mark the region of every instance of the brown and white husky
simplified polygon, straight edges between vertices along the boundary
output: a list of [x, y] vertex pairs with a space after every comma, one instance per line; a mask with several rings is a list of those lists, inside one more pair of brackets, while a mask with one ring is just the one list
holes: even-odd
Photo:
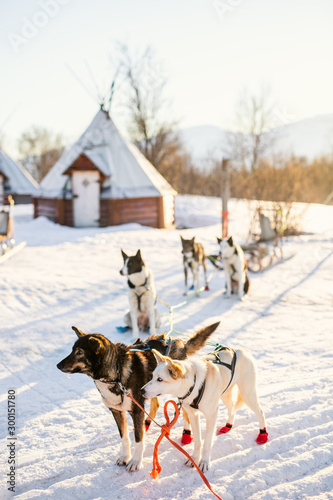
[[181, 235], [183, 259], [185, 282], [185, 290], [184, 295], [187, 295], [188, 291], [188, 269], [190, 269], [192, 273], [193, 277], [193, 287], [196, 291], [199, 287], [199, 267], [202, 266], [204, 271], [205, 283], [206, 289], [208, 290], [207, 276], [206, 263], [206, 257], [204, 249], [202, 243], [195, 243], [195, 237], [189, 240], [184, 239]]

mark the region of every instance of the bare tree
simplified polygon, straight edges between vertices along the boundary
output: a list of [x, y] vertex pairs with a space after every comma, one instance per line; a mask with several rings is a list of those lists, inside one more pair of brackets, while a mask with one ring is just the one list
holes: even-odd
[[127, 45], [120, 45], [121, 68], [127, 89], [125, 93], [127, 97], [125, 104], [129, 113], [129, 131], [131, 138], [150, 162], [160, 171], [165, 169], [165, 163], [169, 163], [170, 154], [180, 154], [181, 144], [173, 130], [176, 123], [167, 118], [170, 106], [164, 96], [165, 87], [167, 81], [161, 65], [150, 46], [140, 55], [133, 59]]
[[55, 134], [45, 128], [34, 125], [30, 129], [23, 132], [18, 140], [18, 147], [20, 154], [24, 156], [22, 162], [28, 169], [37, 181], [40, 182], [62, 154], [64, 146], [64, 137], [60, 134]]
[[243, 92], [236, 109], [236, 121], [237, 133], [230, 135], [231, 156], [238, 165], [243, 166], [248, 163], [252, 172], [256, 169], [259, 163], [270, 151], [277, 137], [277, 133], [274, 129], [276, 122], [275, 112], [276, 108], [272, 103], [269, 92], [263, 88], [259, 95], [249, 95], [247, 91]]

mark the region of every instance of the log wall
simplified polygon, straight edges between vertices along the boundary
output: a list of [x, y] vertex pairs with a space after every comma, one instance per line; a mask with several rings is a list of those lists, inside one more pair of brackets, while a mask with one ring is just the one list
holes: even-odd
[[[100, 226], [103, 227], [128, 223], [137, 223], [156, 228], [165, 228], [165, 223], [163, 197], [148, 197], [146, 198], [118, 199], [100, 199]], [[33, 198], [34, 208], [34, 217], [44, 216], [53, 221], [62, 225], [73, 226], [73, 204], [72, 199], [61, 199]]]

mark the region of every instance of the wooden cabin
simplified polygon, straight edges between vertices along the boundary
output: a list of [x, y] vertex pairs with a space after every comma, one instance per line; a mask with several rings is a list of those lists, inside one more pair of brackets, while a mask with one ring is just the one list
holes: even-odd
[[34, 197], [34, 217], [45, 216], [59, 224], [77, 227], [109, 226], [135, 222], [140, 224], [157, 228], [168, 228], [174, 224], [174, 203], [175, 191], [136, 147], [121, 136], [107, 112], [101, 109], [85, 132], [73, 146], [65, 152], [42, 181], [38, 195]]
[[28, 172], [8, 155], [2, 147], [0, 147], [0, 204], [8, 204], [8, 196], [12, 196], [16, 204], [25, 203], [32, 203], [32, 196], [37, 193], [38, 185]]

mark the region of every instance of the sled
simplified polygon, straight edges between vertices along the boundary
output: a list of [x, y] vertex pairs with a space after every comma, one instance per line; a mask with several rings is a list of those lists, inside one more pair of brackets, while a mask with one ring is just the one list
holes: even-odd
[[13, 215], [13, 210], [14, 202], [13, 198], [9, 194], [8, 198], [8, 202], [9, 206], [3, 208], [0, 212], [0, 264], [6, 260], [17, 253], [26, 246], [26, 242], [23, 242], [17, 246], [15, 246], [14, 232]]
[[[249, 271], [256, 273], [268, 269], [277, 264], [290, 259], [284, 259], [282, 247], [282, 213], [280, 207], [276, 208], [269, 208], [259, 205], [255, 212], [251, 225], [249, 235], [250, 242], [241, 246], [246, 258]], [[258, 227], [259, 222], [260, 234], [254, 229]], [[272, 221], [274, 226], [272, 228]]]
[[288, 256], [287, 257], [283, 256], [282, 249], [281, 247], [277, 247], [273, 245], [270, 246], [266, 244], [258, 244], [256, 245], [249, 245], [243, 248], [247, 261], [248, 269], [250, 272], [257, 273], [265, 271], [277, 265], [287, 261], [294, 257], [295, 253]]
[[0, 264], [1, 264], [8, 259], [16, 254], [26, 246], [26, 242], [24, 241], [9, 250], [6, 251], [6, 253], [0, 256]]

